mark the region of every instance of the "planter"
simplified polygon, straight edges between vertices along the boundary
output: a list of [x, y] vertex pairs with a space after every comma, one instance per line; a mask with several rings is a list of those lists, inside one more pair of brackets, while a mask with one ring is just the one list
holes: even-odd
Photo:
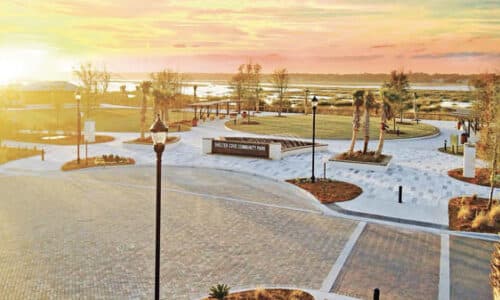
[[384, 172], [389, 168], [392, 158], [392, 156], [386, 155], [383, 161], [379, 163], [375, 162], [364, 162], [349, 160], [338, 159], [334, 158], [330, 159], [333, 163], [334, 167], [346, 168], [353, 169], [366, 170]]

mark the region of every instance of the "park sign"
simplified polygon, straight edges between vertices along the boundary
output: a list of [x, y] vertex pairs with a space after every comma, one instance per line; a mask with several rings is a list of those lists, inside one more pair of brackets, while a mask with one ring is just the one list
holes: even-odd
[[269, 158], [269, 144], [261, 143], [244, 142], [240, 142], [217, 140], [213, 139], [212, 142], [212, 153], [223, 154], [236, 155], [254, 157]]
[[84, 128], [84, 134], [85, 142], [90, 143], [94, 143], [95, 141], [95, 121], [85, 121]]

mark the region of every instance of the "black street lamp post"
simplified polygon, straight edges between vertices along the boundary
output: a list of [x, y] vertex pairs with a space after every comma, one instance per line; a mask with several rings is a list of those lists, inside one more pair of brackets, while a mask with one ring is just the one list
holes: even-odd
[[77, 104], [77, 163], [80, 164], [80, 150], [81, 132], [81, 121], [80, 104], [81, 96], [79, 92], [76, 92], [75, 97]]
[[305, 91], [304, 107], [304, 114], [307, 115], [307, 111], [308, 99], [310, 91], [311, 90], [307, 89]]
[[157, 177], [156, 188], [156, 236], [155, 259], [155, 300], [159, 300], [160, 288], [160, 244], [161, 210], [161, 173], [162, 155], [164, 151], [167, 138], [168, 128], [161, 120], [159, 113], [154, 124], [151, 126], [150, 131], [154, 146], [154, 150], [157, 156], [157, 169], [156, 173]]
[[315, 95], [311, 101], [313, 113], [313, 127], [312, 146], [312, 173], [311, 180], [314, 184], [315, 180], [315, 169], [314, 171], [315, 163], [315, 137], [316, 131], [316, 113], [318, 102], [318, 100]]

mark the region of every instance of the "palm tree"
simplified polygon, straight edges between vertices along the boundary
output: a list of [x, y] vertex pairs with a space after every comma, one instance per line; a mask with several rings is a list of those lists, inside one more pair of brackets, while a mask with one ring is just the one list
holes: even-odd
[[365, 91], [363, 90], [357, 90], [357, 91], [353, 93], [353, 106], [355, 106], [355, 108], [353, 114], [353, 130], [351, 144], [349, 150], [349, 154], [353, 154], [358, 132], [360, 127], [360, 108], [363, 104], [363, 99]]
[[364, 139], [363, 154], [366, 154], [368, 150], [368, 145], [370, 137], [369, 131], [370, 121], [370, 114], [371, 110], [376, 106], [374, 95], [371, 93], [373, 92], [368, 92], [368, 93], [364, 99]]
[[387, 121], [393, 118], [393, 114], [390, 99], [394, 94], [389, 93], [387, 90], [381, 90], [380, 94], [382, 99], [381, 110], [381, 118], [379, 138], [379, 143], [376, 151], [374, 157], [376, 159], [380, 157], [382, 153], [383, 149], [386, 129], [388, 128]]
[[146, 119], [147, 103], [147, 96], [149, 93], [152, 83], [151, 81], [144, 81], [142, 82], [141, 83], [142, 97], [141, 116], [140, 120], [141, 124], [141, 139], [145, 139], [145, 133], [146, 127], [145, 129], [146, 124], [145, 123]]

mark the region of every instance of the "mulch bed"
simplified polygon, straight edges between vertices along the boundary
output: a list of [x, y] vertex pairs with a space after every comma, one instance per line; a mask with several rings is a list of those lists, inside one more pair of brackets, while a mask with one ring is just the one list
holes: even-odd
[[[497, 225], [493, 227], [489, 226], [480, 230], [471, 228], [472, 221], [473, 217], [469, 219], [458, 219], [458, 213], [460, 209], [464, 204], [469, 205], [470, 209], [472, 212], [472, 216], [475, 216], [478, 212], [487, 210], [488, 200], [487, 198], [482, 198], [476, 197], [475, 199], [472, 197], [456, 197], [449, 200], [448, 208], [449, 222], [449, 229], [453, 230], [462, 231], [468, 231], [488, 233], [498, 233], [500, 230], [500, 224], [497, 223]], [[498, 202], [494, 200], [493, 206], [498, 205]]]
[[244, 120], [240, 121], [240, 124], [243, 125], [259, 125], [260, 123], [256, 121], [247, 121]]
[[[244, 292], [232, 293], [224, 298], [226, 300], [314, 300], [313, 296], [306, 292], [298, 290], [278, 289], [258, 289], [256, 290], [246, 291]], [[212, 300], [216, 298], [207, 298], [204, 300]]]
[[365, 154], [364, 155], [362, 151], [356, 151], [351, 154], [347, 152], [342, 153], [335, 156], [335, 159], [342, 160], [361, 162], [380, 163], [384, 161], [387, 156], [385, 155], [381, 155], [377, 158], [375, 158], [375, 152], [373, 151], [369, 151]]
[[[490, 186], [490, 172], [488, 168], [476, 168], [475, 177], [473, 178], [467, 178], [463, 177], [463, 169], [461, 168], [451, 170], [447, 172], [449, 176], [461, 181], [467, 182], [473, 184], [484, 186]], [[497, 180], [495, 187], [498, 188], [500, 187], [500, 182]], [[497, 172], [497, 176], [500, 175], [500, 172]]]
[[349, 201], [357, 197], [362, 193], [362, 189], [358, 186], [347, 182], [339, 181], [328, 179], [316, 179], [315, 183], [311, 182], [310, 178], [300, 178], [296, 179], [291, 179], [286, 181], [291, 183], [309, 192], [315, 196], [321, 203], [326, 204], [337, 202]]
[[[151, 136], [149, 136], [142, 139], [143, 138], [139, 138], [132, 140], [124, 142], [124, 143], [131, 144], [136, 144], [153, 145], [153, 142]], [[179, 139], [180, 141], [180, 137], [174, 136], [168, 136], [165, 145], [177, 142]]]
[[77, 160], [70, 161], [64, 164], [61, 168], [64, 171], [69, 171], [88, 168], [97, 167], [117, 166], [126, 165], [131, 165], [135, 164], [135, 160], [131, 158], [121, 157], [118, 159], [109, 159], [103, 160], [103, 155], [98, 157], [89, 157], [87, 161], [84, 158], [80, 160], [80, 164], [77, 163]]
[[438, 152], [439, 151], [443, 153], [449, 154], [457, 156], [463, 156], [463, 147], [458, 147], [458, 151], [452, 152], [452, 148], [448, 146], [445, 152], [444, 147], [438, 148]]

